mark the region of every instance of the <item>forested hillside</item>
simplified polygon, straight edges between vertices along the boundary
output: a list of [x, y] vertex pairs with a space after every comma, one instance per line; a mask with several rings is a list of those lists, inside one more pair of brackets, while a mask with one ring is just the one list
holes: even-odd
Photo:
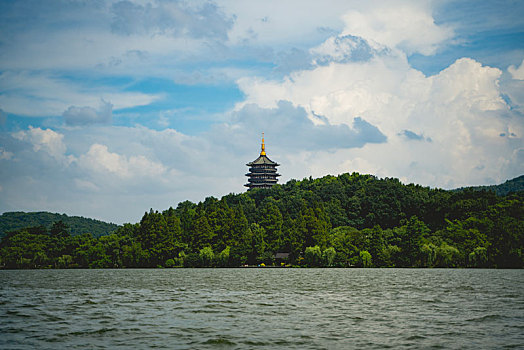
[[266, 190], [254, 190], [239, 194], [231, 194], [219, 199], [210, 197], [199, 203], [183, 202], [162, 212], [147, 211], [139, 223], [122, 225], [115, 233], [96, 239], [87, 234], [71, 237], [64, 225], [55, 225], [49, 231], [38, 228], [18, 230], [5, 237], [0, 244], [1, 264], [8, 268], [63, 267], [175, 267], [267, 265], [392, 267], [523, 267], [524, 225], [524, 191], [498, 197], [493, 191], [448, 191], [413, 185], [405, 185], [396, 179], [379, 179], [374, 176], [354, 173], [299, 181], [293, 180]]
[[116, 230], [118, 226], [114, 224], [87, 218], [47, 212], [7, 212], [0, 215], [0, 239], [7, 232], [24, 228], [42, 226], [48, 229], [56, 222], [61, 221], [68, 226], [70, 234], [74, 236], [85, 233], [89, 233], [96, 237], [109, 234]]
[[524, 191], [524, 174], [518, 177], [507, 181], [502, 184], [497, 185], [485, 186], [479, 186], [460, 188], [456, 191], [469, 190], [481, 190], [494, 191], [498, 195], [506, 195], [510, 193], [515, 192]]

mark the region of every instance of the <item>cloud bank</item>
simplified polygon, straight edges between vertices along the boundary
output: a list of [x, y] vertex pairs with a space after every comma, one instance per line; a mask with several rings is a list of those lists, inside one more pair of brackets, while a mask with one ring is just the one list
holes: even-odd
[[65, 121], [66, 125], [78, 125], [101, 124], [110, 124], [112, 120], [112, 109], [113, 105], [111, 103], [101, 100], [101, 105], [98, 111], [91, 107], [82, 107], [70, 106], [62, 115]]

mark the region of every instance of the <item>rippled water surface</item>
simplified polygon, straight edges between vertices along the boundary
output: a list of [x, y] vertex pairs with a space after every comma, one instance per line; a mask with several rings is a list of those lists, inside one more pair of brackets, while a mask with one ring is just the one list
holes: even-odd
[[247, 269], [163, 269], [141, 270], [54, 270], [0, 271], [0, 348], [167, 348], [174, 349], [239, 348], [271, 349], [279, 347], [288, 349], [409, 348], [522, 348], [524, 341], [524, 270], [362, 269]]

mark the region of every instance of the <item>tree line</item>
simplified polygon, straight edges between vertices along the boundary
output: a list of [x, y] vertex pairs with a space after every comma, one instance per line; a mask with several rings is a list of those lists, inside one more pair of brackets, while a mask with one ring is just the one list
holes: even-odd
[[50, 227], [54, 223], [60, 221], [67, 225], [71, 235], [78, 235], [87, 232], [91, 233], [93, 236], [98, 237], [109, 234], [117, 229], [118, 225], [93, 219], [75, 216], [69, 216], [65, 214], [61, 214], [46, 212], [5, 212], [0, 217], [0, 239], [7, 232], [30, 227], [35, 227], [39, 226]]
[[393, 178], [379, 179], [375, 176], [353, 173], [314, 179], [294, 180], [271, 188], [226, 195], [220, 199], [209, 197], [199, 203], [183, 202], [162, 212], [151, 210], [145, 213], [139, 223], [121, 225], [114, 233], [96, 238], [88, 233], [71, 236], [66, 225], [60, 221], [47, 228], [42, 226], [9, 231], [0, 242], [0, 265], [6, 268], [87, 268], [160, 267], [234, 267], [246, 265], [276, 265], [320, 267], [475, 267], [523, 268], [524, 191], [498, 196], [492, 191], [448, 191], [411, 184], [405, 185]]

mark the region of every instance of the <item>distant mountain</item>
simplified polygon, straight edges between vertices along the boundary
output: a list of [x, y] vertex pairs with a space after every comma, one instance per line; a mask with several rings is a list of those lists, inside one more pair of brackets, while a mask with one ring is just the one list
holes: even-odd
[[484, 186], [480, 186], [464, 187], [458, 188], [454, 191], [462, 191], [467, 189], [476, 190], [483, 190], [494, 191], [498, 195], [504, 196], [511, 192], [515, 192], [524, 191], [524, 175], [515, 178], [507, 181], [502, 184], [496, 185]]
[[5, 212], [0, 217], [0, 238], [7, 232], [28, 227], [43, 226], [49, 229], [55, 222], [62, 221], [69, 229], [71, 235], [79, 235], [85, 233], [91, 233], [93, 236], [98, 237], [110, 234], [117, 229], [118, 225], [93, 219], [75, 216], [68, 216], [64, 214], [45, 212]]

